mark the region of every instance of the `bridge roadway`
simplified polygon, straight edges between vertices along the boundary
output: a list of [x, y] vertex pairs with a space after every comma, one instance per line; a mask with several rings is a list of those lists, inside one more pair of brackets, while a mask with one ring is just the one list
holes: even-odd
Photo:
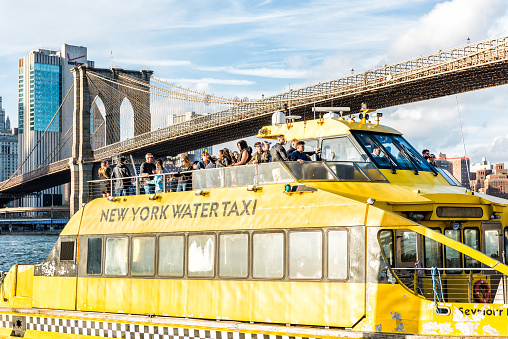
[[[270, 123], [272, 113], [281, 110], [288, 112], [288, 104], [291, 109], [291, 114], [301, 115], [303, 119], [311, 119], [315, 116], [311, 109], [314, 106], [349, 106], [353, 112], [358, 112], [362, 103], [366, 103], [369, 108], [378, 109], [501, 85], [508, 83], [508, 37], [503, 37], [431, 54], [366, 72], [288, 92], [264, 99], [260, 102], [248, 103], [234, 108], [205, 115], [192, 120], [153, 131], [94, 150], [92, 162], [98, 162], [119, 154], [131, 154], [136, 157], [141, 157], [147, 152], [151, 152], [158, 156], [173, 155], [228, 141], [235, 140], [256, 134], [262, 126]], [[0, 202], [9, 200], [9, 194], [24, 194], [56, 186], [70, 181], [70, 165], [73, 159], [65, 159], [51, 164], [42, 166], [35, 171], [12, 178], [9, 182], [0, 182]]]

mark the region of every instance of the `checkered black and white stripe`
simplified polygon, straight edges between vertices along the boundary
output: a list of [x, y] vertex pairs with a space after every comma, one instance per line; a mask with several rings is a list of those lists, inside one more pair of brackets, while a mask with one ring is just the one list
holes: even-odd
[[13, 316], [9, 314], [1, 314], [0, 317], [0, 328], [12, 328], [12, 324]]
[[27, 316], [26, 318], [27, 330], [62, 333], [71, 335], [85, 335], [110, 338], [141, 339], [315, 339], [313, 338], [247, 333], [181, 328], [169, 327], [154, 325], [144, 325], [87, 320], [62, 319], [58, 318], [37, 317]]

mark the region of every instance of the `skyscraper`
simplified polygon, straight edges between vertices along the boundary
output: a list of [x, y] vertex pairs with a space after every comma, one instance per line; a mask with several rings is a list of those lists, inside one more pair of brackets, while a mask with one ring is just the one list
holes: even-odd
[[[21, 168], [21, 174], [34, 170], [43, 163], [48, 161], [52, 162], [70, 157], [71, 153], [71, 143], [66, 144], [60, 152], [54, 153], [61, 139], [72, 125], [74, 104], [73, 99], [73, 91], [69, 92], [69, 97], [64, 102], [60, 111], [55, 115], [73, 83], [73, 75], [69, 70], [79, 64], [87, 64], [93, 68], [94, 62], [87, 59], [87, 47], [63, 44], [59, 51], [41, 49], [34, 50], [19, 60], [18, 71], [18, 108], [19, 130], [19, 153], [18, 158], [19, 164], [23, 163], [35, 146], [46, 129], [47, 133], [28, 159]], [[42, 199], [35, 197], [23, 198], [23, 205], [36, 207], [42, 205]], [[56, 187], [45, 191], [44, 193], [61, 195], [63, 192], [61, 188]]]
[[2, 107], [2, 97], [0, 97], [0, 181], [7, 180], [17, 167], [17, 163], [18, 141], [17, 137], [16, 132], [11, 130], [9, 117], [6, 117], [5, 111]]

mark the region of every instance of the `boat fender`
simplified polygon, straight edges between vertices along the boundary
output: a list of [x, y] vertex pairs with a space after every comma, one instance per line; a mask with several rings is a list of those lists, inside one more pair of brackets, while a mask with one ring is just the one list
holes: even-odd
[[485, 281], [484, 280], [480, 280], [475, 283], [473, 293], [475, 301], [483, 303], [487, 303], [489, 302], [491, 293], [489, 284]]

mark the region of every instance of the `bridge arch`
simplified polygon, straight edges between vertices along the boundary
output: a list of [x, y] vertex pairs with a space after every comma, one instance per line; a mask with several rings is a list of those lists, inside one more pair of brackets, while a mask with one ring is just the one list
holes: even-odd
[[[122, 140], [122, 129], [126, 123], [134, 128], [131, 137], [150, 132], [151, 126], [150, 99], [150, 90], [149, 85], [152, 72], [147, 70], [139, 71], [133, 71], [116, 68], [108, 69], [88, 68], [84, 68], [86, 79], [82, 83], [83, 87], [80, 92], [84, 93], [89, 92], [89, 96], [93, 98], [97, 96], [103, 101], [105, 112], [105, 146], [118, 142]], [[122, 121], [122, 106], [126, 99], [132, 111], [130, 122]], [[134, 82], [127, 78], [134, 78], [139, 81]]]
[[134, 130], [133, 126], [134, 116], [134, 109], [129, 99], [125, 97], [120, 106], [120, 141], [130, 138], [134, 137]]

